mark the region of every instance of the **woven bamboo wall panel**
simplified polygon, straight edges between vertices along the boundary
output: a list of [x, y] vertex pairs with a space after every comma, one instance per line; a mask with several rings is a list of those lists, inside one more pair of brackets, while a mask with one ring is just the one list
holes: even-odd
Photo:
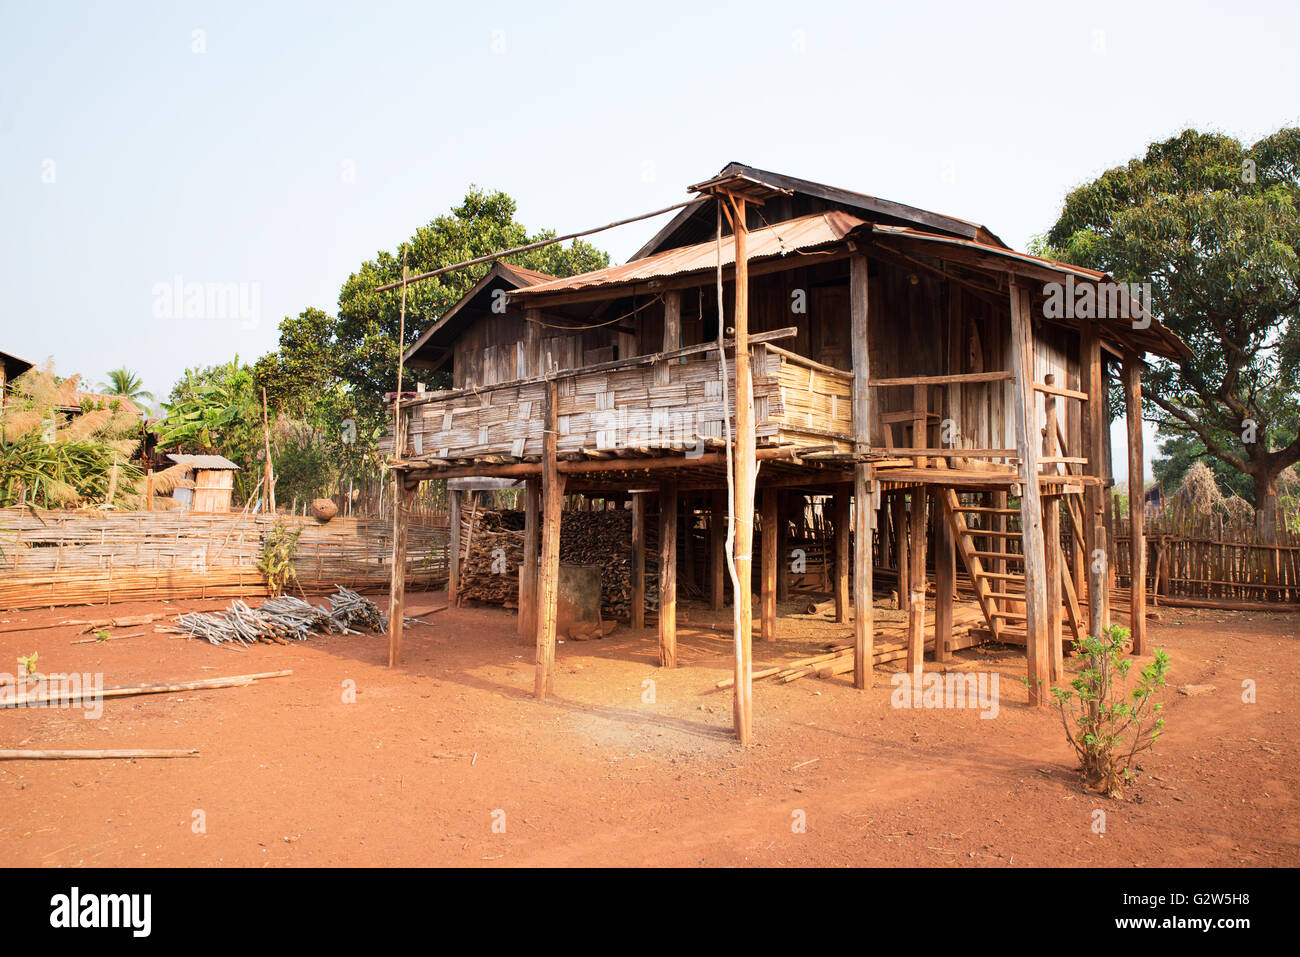
[[[723, 438], [727, 416], [735, 416], [734, 371], [730, 375], [725, 403], [717, 360], [681, 359], [628, 368], [570, 375], [557, 380], [558, 451], [641, 449], [684, 449], [696, 445], [699, 438]], [[461, 458], [541, 456], [542, 450], [546, 384], [540, 382], [496, 387], [473, 394], [429, 402], [412, 410], [407, 433], [408, 458]], [[760, 443], [790, 443], [809, 446], [835, 441], [846, 448], [852, 431], [851, 374], [823, 369], [759, 345], [752, 350], [755, 432]]]

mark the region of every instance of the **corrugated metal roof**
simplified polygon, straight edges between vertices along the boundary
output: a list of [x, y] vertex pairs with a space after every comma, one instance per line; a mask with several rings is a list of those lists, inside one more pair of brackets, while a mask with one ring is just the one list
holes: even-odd
[[213, 455], [168, 454], [168, 458], [177, 464], [188, 465], [195, 469], [212, 470], [239, 470], [240, 467], [223, 456]]
[[[542, 283], [512, 292], [512, 299], [631, 283], [662, 277], [715, 269], [718, 262], [718, 246], [715, 240], [690, 246], [672, 249], [621, 265]], [[777, 223], [748, 231], [747, 258], [752, 261], [838, 242], [866, 222], [842, 211], [828, 211]], [[734, 236], [724, 235], [721, 244], [721, 258], [723, 266], [735, 264]]]

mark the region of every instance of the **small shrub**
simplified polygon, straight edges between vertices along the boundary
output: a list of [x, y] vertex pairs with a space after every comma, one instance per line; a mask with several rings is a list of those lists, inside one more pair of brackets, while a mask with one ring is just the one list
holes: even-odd
[[257, 566], [266, 579], [269, 593], [273, 598], [283, 593], [285, 585], [295, 577], [294, 559], [296, 555], [301, 528], [280, 520], [275, 523], [267, 535]]
[[1164, 706], [1154, 700], [1155, 690], [1165, 686], [1170, 660], [1164, 649], [1157, 649], [1153, 661], [1140, 671], [1138, 681], [1131, 690], [1126, 690], [1128, 674], [1133, 663], [1124, 650], [1129, 638], [1128, 629], [1112, 626], [1103, 637], [1086, 636], [1080, 643], [1081, 666], [1070, 683], [1071, 689], [1051, 688], [1060, 709], [1068, 740], [1078, 756], [1086, 785], [1116, 799], [1122, 797], [1124, 787], [1134, 779], [1131, 769], [1135, 755], [1152, 747], [1166, 724], [1158, 715]]

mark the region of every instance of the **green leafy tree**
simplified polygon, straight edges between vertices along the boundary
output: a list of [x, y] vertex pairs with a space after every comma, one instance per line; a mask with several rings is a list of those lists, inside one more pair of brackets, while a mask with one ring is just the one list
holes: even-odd
[[1172, 434], [1162, 436], [1158, 457], [1152, 463], [1153, 472], [1157, 483], [1165, 495], [1172, 494], [1180, 485], [1188, 470], [1197, 462], [1203, 462], [1210, 468], [1216, 484], [1222, 492], [1233, 494], [1249, 501], [1253, 494], [1252, 482], [1249, 476], [1210, 454], [1204, 443], [1195, 434]]
[[172, 390], [170, 401], [164, 404], [167, 414], [158, 431], [158, 445], [162, 449], [194, 454], [221, 454], [241, 467], [234, 480], [241, 502], [251, 494], [261, 474], [258, 464], [265, 459], [265, 445], [260, 394], [256, 392], [251, 369], [236, 358], [226, 363], [185, 371], [183, 378]]
[[1112, 273], [1120, 282], [1151, 283], [1153, 311], [1188, 343], [1192, 357], [1176, 362], [1156, 360], [1143, 375], [1147, 411], [1165, 436], [1196, 438], [1218, 461], [1250, 479], [1260, 537], [1274, 539], [1279, 475], [1300, 459], [1300, 324], [1296, 323], [1300, 300], [1300, 213], [1300, 129], [1286, 127], [1247, 148], [1231, 137], [1189, 130], [1172, 139], [1152, 144], [1144, 156], [1107, 172], [1068, 195], [1061, 216], [1045, 238], [1048, 256]]
[[335, 319], [323, 310], [310, 306], [295, 317], [287, 317], [280, 323], [279, 349], [259, 358], [253, 367], [255, 386], [266, 389], [269, 406], [297, 418], [309, 418], [322, 393], [331, 388], [338, 379], [339, 352], [335, 335]]
[[[336, 332], [340, 376], [352, 389], [356, 403], [381, 412], [384, 393], [395, 391], [401, 290], [379, 293], [376, 288], [402, 278], [401, 246], [397, 252], [382, 251], [348, 278], [340, 293]], [[422, 227], [406, 242], [408, 274], [414, 275], [556, 235], [553, 230], [531, 234], [515, 220], [516, 202], [503, 192], [472, 188], [460, 206]], [[407, 287], [404, 349], [482, 278], [491, 266], [486, 264], [454, 271]], [[563, 277], [608, 266], [608, 254], [579, 239], [568, 246], [558, 244], [514, 256], [511, 263]]]

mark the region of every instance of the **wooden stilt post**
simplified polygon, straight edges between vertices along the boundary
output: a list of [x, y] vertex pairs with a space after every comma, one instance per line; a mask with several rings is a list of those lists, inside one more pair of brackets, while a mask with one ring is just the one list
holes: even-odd
[[938, 491], [934, 491], [931, 498], [932, 504], [931, 512], [934, 517], [935, 533], [936, 596], [935, 603], [935, 646], [934, 658], [937, 663], [951, 660], [951, 642], [953, 635], [953, 614], [956, 591], [956, 545], [950, 526], [945, 519]]
[[908, 672], [914, 674], [923, 669], [926, 574], [926, 493], [923, 487], [912, 489], [909, 518], [911, 540], [909, 546], [910, 563], [906, 604], [908, 615], [908, 643], [906, 661]]
[[536, 649], [535, 698], [543, 699], [553, 692], [556, 637], [560, 539], [565, 477], [558, 469], [557, 456], [558, 402], [556, 381], [547, 382], [546, 427], [544, 439], [542, 486], [543, 502], [538, 623]]
[[[1062, 611], [1062, 576], [1069, 573], [1061, 568], [1060, 497], [1054, 494], [1043, 497], [1043, 522], [1045, 549], [1047, 632], [1050, 681], [1061, 682], [1063, 678]], [[1057, 401], [1055, 395], [1044, 393], [1045, 423], [1043, 438], [1044, 455], [1050, 458], [1060, 455], [1057, 427]], [[1046, 385], [1055, 385], [1055, 375], [1048, 374], [1043, 378]], [[1048, 471], [1056, 474], [1060, 469], [1053, 464]]]
[[762, 546], [760, 604], [761, 617], [760, 636], [763, 641], [775, 641], [776, 602], [778, 571], [778, 522], [780, 489], [768, 487], [762, 491], [762, 511], [761, 524]]
[[1128, 448], [1130, 544], [1130, 593], [1132, 654], [1143, 654], [1145, 650], [1146, 594], [1146, 548], [1144, 524], [1144, 440], [1142, 428], [1142, 395], [1139, 358], [1134, 354], [1125, 355], [1123, 367]]
[[[783, 491], [778, 494], [777, 507], [777, 535], [776, 550], [778, 555], [775, 588], [776, 592], [775, 597], [777, 602], [786, 601], [789, 597], [790, 571], [788, 563], [790, 559], [787, 530], [792, 517], [796, 514], [792, 506], [794, 493]], [[798, 496], [799, 502], [803, 501], [802, 496]]]
[[535, 478], [527, 478], [525, 482], [525, 530], [523, 555], [519, 571], [519, 635], [527, 644], [535, 644], [537, 636], [538, 590], [538, 558], [540, 539], [539, 523], [541, 504], [541, 481]]
[[[1089, 399], [1084, 403], [1081, 436], [1082, 455], [1087, 458], [1086, 473], [1099, 478], [1104, 474], [1102, 459], [1105, 449], [1103, 438], [1106, 403], [1098, 326], [1094, 323], [1085, 326], [1081, 336], [1080, 359], [1082, 390], [1088, 393]], [[1089, 587], [1088, 634], [1099, 637], [1105, 631], [1105, 591], [1101, 591], [1102, 603], [1094, 603], [1092, 583], [1094, 565], [1100, 562], [1104, 570], [1106, 562], [1105, 544], [1100, 555], [1094, 554], [1098, 537], [1097, 529], [1101, 528], [1104, 543], [1103, 502], [1104, 490], [1097, 485], [1087, 485], [1084, 490], [1082, 530], [1085, 546], [1084, 563], [1087, 568]]]
[[735, 448], [734, 563], [737, 582], [735, 597], [735, 675], [734, 726], [741, 744], [748, 745], [752, 740], [752, 560], [754, 500], [757, 465], [752, 403], [753, 399], [749, 352], [747, 230], [745, 199], [729, 194], [718, 197], [731, 219], [735, 248], [734, 331], [735, 353], [734, 375], [735, 389]]
[[725, 599], [726, 559], [725, 552], [727, 514], [726, 495], [722, 492], [715, 492], [711, 494], [710, 526], [709, 570], [711, 581], [710, 595], [712, 610], [719, 611], [724, 607]]
[[[1105, 593], [1108, 588], [1108, 579], [1105, 561], [1093, 559], [1088, 562], [1088, 593], [1090, 625], [1090, 634], [1094, 637], [1102, 637], [1107, 629], [1104, 615]], [[1093, 551], [1099, 551], [1101, 555], [1106, 555], [1107, 543], [1104, 523], [1096, 522], [1094, 528]], [[1099, 609], [1098, 613], [1094, 616], [1093, 609]]]
[[688, 494], [679, 503], [679, 525], [680, 547], [682, 554], [682, 572], [688, 589], [693, 590], [697, 585], [697, 580], [694, 541], [695, 510], [693, 497]]
[[677, 538], [678, 512], [678, 486], [674, 479], [661, 484], [659, 503], [659, 611], [658, 615], [659, 661], [661, 668], [676, 668]]
[[854, 687], [862, 691], [871, 687], [874, 667], [874, 624], [872, 535], [874, 508], [870, 466], [865, 463], [855, 465], [853, 546], [854, 554], [853, 589], [855, 656]]
[[457, 489], [448, 489], [448, 509], [449, 537], [448, 544], [449, 574], [447, 594], [449, 606], [456, 606], [459, 602], [461, 558], [461, 492]]
[[631, 580], [631, 627], [638, 630], [645, 627], [645, 493], [637, 492], [632, 494], [632, 546], [630, 576]]
[[834, 580], [835, 619], [837, 623], [847, 623], [849, 616], [850, 564], [852, 560], [851, 509], [852, 498], [849, 487], [842, 487], [835, 492], [833, 511], [835, 542]]
[[908, 517], [905, 494], [901, 491], [893, 493], [891, 503], [892, 521], [894, 533], [894, 548], [897, 579], [898, 610], [905, 610], [908, 606], [910, 568], [911, 564], [908, 537]]
[[[871, 686], [874, 663], [874, 633], [871, 517], [874, 513], [872, 497], [870, 464], [858, 462], [854, 470], [854, 557], [853, 590], [855, 624], [854, 633], [854, 687], [863, 691]], [[850, 258], [850, 334], [852, 363], [854, 375], [852, 386], [852, 422], [855, 452], [866, 453], [870, 446], [870, 370], [868, 346], [869, 306], [869, 262], [865, 256], [857, 253]]]
[[405, 488], [406, 474], [401, 470], [393, 469], [393, 490], [393, 540], [388, 621], [388, 667], [394, 667], [400, 663], [404, 618], [405, 570], [406, 566], [408, 515], [413, 493]]
[[1050, 696], [1048, 686], [1050, 679], [1046, 621], [1047, 613], [1047, 590], [1045, 548], [1039, 478], [1040, 439], [1035, 414], [1035, 392], [1033, 388], [1033, 341], [1030, 292], [1013, 280], [1010, 287], [1011, 311], [1011, 349], [1014, 386], [1013, 394], [1017, 453], [1020, 460], [1020, 509], [1025, 576], [1026, 649], [1030, 705], [1047, 705]]

